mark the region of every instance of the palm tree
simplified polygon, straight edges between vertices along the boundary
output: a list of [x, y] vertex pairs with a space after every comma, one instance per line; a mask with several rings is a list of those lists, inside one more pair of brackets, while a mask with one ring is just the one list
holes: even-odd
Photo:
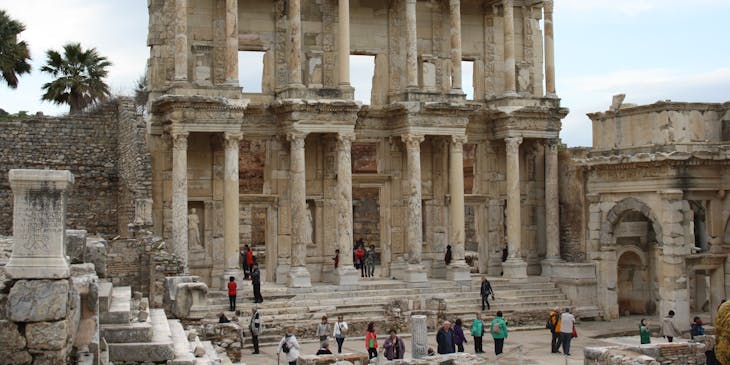
[[107, 67], [111, 65], [107, 58], [99, 55], [94, 47], [84, 51], [79, 43], [70, 43], [63, 47], [64, 57], [54, 50], [48, 50], [46, 65], [42, 67], [41, 71], [49, 73], [58, 78], [51, 82], [44, 84], [42, 88], [45, 92], [41, 99], [51, 101], [57, 104], [69, 104], [71, 114], [78, 113], [87, 106], [96, 102], [104, 100], [110, 95], [109, 88], [102, 79], [108, 75]]
[[19, 76], [25, 73], [30, 73], [31, 67], [27, 61], [30, 60], [30, 54], [27, 43], [23, 41], [17, 42], [17, 35], [25, 30], [25, 26], [21, 23], [10, 18], [4, 10], [0, 10], [0, 76], [7, 84], [11, 88], [17, 88]]

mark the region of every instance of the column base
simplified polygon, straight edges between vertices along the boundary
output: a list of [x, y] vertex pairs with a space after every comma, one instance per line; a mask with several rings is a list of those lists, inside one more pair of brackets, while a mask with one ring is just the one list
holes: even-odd
[[69, 264], [65, 257], [11, 257], [5, 268], [7, 275], [13, 279], [64, 279], [70, 277], [70, 271]]
[[527, 279], [527, 263], [521, 258], [510, 258], [502, 264], [503, 272], [503, 277], [510, 279], [516, 279], [520, 280]]
[[542, 272], [541, 270], [541, 276], [546, 277], [552, 277], [553, 275], [553, 266], [554, 264], [562, 262], [562, 260], [558, 258], [547, 258], [541, 261]]
[[288, 283], [288, 277], [290, 269], [290, 268], [289, 264], [282, 264], [280, 263], [276, 265], [275, 274], [275, 282], [276, 284], [285, 285]]
[[289, 277], [288, 286], [292, 288], [307, 288], [311, 287], [311, 276], [306, 267], [292, 267], [289, 272]]
[[221, 285], [220, 290], [227, 290], [227, 284], [231, 276], [234, 277], [238, 290], [239, 290], [245, 286], [244, 282], [248, 282], [249, 281], [244, 281], [243, 276], [243, 272], [239, 269], [225, 269], [221, 277]]
[[447, 265], [446, 276], [447, 280], [456, 282], [462, 285], [469, 285], [471, 282], [471, 274], [469, 266], [465, 262], [455, 262], [448, 266]]
[[341, 287], [352, 287], [356, 286], [358, 282], [360, 277], [360, 273], [351, 265], [345, 265], [345, 267], [341, 267], [334, 271], [334, 278], [335, 284]]
[[404, 277], [403, 280], [407, 282], [411, 287], [430, 287], [426, 271], [422, 264], [408, 264], [408, 266], [404, 273]]

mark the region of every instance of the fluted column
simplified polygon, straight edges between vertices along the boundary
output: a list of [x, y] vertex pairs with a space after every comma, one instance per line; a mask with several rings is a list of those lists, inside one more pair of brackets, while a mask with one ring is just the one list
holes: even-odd
[[545, 144], [545, 208], [546, 240], [546, 256], [542, 263], [542, 276], [552, 276], [552, 265], [557, 262], [561, 262], [560, 251], [559, 222], [558, 178], [558, 152], [557, 154], [559, 139], [548, 139]]
[[238, 70], [238, 45], [239, 41], [238, 36], [238, 0], [226, 0], [225, 32], [226, 36], [225, 65], [225, 76], [226, 84], [237, 86], [239, 85]]
[[173, 162], [172, 169], [172, 235], [173, 253], [179, 257], [184, 265], [184, 270], [188, 272], [188, 193], [187, 170], [187, 154], [188, 144], [187, 142], [188, 132], [172, 132], [171, 136], [173, 144], [172, 155]]
[[555, 76], [554, 43], [553, 12], [553, 0], [545, 0], [543, 4], [544, 8], [544, 32], [545, 54], [545, 72], [546, 96], [551, 97], [556, 97]]
[[290, 41], [289, 68], [289, 85], [300, 86], [302, 85], [302, 78], [301, 55], [302, 51], [301, 44], [301, 40], [302, 36], [301, 31], [301, 17], [300, 0], [288, 0], [288, 9]]
[[407, 83], [408, 88], [418, 88], [418, 68], [417, 33], [416, 10], [416, 0], [405, 0], [406, 10], [406, 28], [407, 32], [406, 43], [406, 57], [407, 61], [406, 65]]
[[516, 95], [516, 77], [514, 31], [514, 15], [513, 0], [503, 0], [504, 28], [503, 27], [504, 38], [504, 74], [505, 82], [504, 95]]
[[461, 65], [462, 59], [461, 23], [460, 8], [460, 0], [449, 0], [450, 10], [450, 34], [452, 70], [452, 89], [462, 89], [462, 69]]
[[311, 282], [310, 275], [306, 267], [306, 233], [305, 226], [308, 224], [306, 214], [305, 158], [305, 140], [306, 134], [302, 133], [292, 132], [287, 135], [290, 145], [290, 180], [289, 184], [291, 227], [291, 266], [289, 276], [289, 287], [311, 287]]
[[507, 231], [508, 259], [503, 265], [504, 276], [510, 278], [521, 279], [527, 277], [526, 264], [521, 255], [521, 206], [520, 180], [519, 173], [520, 169], [519, 158], [519, 146], [523, 139], [519, 137], [509, 137], [505, 138], [506, 146], [506, 169], [507, 191]]
[[175, 58], [174, 79], [177, 81], [188, 81], [188, 58], [189, 50], [187, 32], [187, 20], [188, 0], [175, 0]]
[[336, 222], [337, 228], [337, 247], [340, 251], [339, 260], [339, 266], [336, 272], [337, 282], [340, 285], [356, 285], [359, 279], [359, 273], [353, 267], [353, 223], [352, 190], [351, 143], [355, 138], [354, 134], [339, 133], [337, 137], [337, 218]]
[[242, 133], [224, 133], [225, 152], [224, 175], [224, 265], [225, 263], [223, 286], [228, 281], [224, 278], [230, 276], [239, 277], [239, 223], [239, 143], [242, 138]]
[[470, 271], [465, 261], [465, 232], [464, 181], [463, 152], [463, 146], [466, 141], [466, 136], [452, 136], [450, 145], [449, 184], [450, 203], [449, 208], [450, 234], [450, 242], [452, 246], [452, 255], [453, 260], [447, 269], [447, 279], [460, 282], [470, 282]]
[[350, 54], [350, 27], [349, 4], [349, 0], [339, 0], [338, 5], [338, 15], [339, 19], [338, 30], [338, 64], [339, 84], [342, 86], [350, 86], [350, 64], [349, 60]]
[[420, 144], [425, 140], [424, 136], [408, 134], [401, 137], [406, 145], [407, 155], [407, 170], [405, 176], [407, 183], [405, 194], [406, 196], [406, 239], [408, 247], [408, 268], [405, 275], [405, 280], [411, 282], [426, 282], [427, 278], [422, 262], [422, 208]]

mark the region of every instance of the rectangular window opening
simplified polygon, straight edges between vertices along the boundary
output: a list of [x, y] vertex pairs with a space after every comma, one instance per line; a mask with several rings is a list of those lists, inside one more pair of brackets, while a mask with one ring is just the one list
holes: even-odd
[[262, 93], [264, 66], [264, 56], [265, 52], [261, 51], [238, 51], [238, 69], [239, 85], [243, 88], [243, 92], [248, 93]]
[[463, 60], [462, 63], [462, 90], [466, 95], [466, 100], [474, 100], [474, 84], [473, 80], [474, 74], [474, 60]]
[[373, 80], [375, 68], [375, 55], [350, 55], [350, 70], [351, 86], [355, 89], [354, 94], [354, 99], [360, 101], [365, 105], [370, 105], [371, 103]]

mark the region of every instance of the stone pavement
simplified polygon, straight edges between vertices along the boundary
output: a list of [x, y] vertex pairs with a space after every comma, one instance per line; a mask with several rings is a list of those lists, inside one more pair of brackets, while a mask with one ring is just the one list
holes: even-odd
[[[561, 354], [550, 354], [550, 332], [545, 329], [527, 328], [510, 331], [508, 338], [505, 342], [505, 354], [499, 362], [503, 365], [519, 365], [519, 351], [515, 348], [522, 344], [522, 365], [583, 365], [583, 348], [591, 346], [608, 346], [630, 342], [634, 337], [634, 343], [639, 344], [638, 329], [639, 316], [632, 316], [609, 322], [601, 321], [586, 321], [577, 324], [578, 338], [573, 340], [571, 344], [571, 357], [566, 357]], [[249, 351], [245, 351], [243, 362], [248, 365], [264, 365], [277, 364], [276, 347], [272, 346], [261, 347], [261, 355], [252, 355]], [[349, 337], [345, 342], [343, 351], [348, 352], [365, 351], [364, 337]], [[485, 337], [484, 348], [486, 353], [482, 355], [485, 360], [485, 364], [496, 364], [493, 352], [493, 342]], [[315, 354], [318, 348], [318, 343], [313, 339], [299, 339], [302, 343], [302, 353], [309, 354]], [[428, 334], [429, 346], [436, 348], [435, 337], [435, 331]], [[473, 353], [473, 344], [471, 336], [468, 336], [468, 343], [465, 347], [466, 352]], [[403, 336], [406, 343], [406, 353], [410, 358], [410, 335]], [[385, 336], [385, 329], [377, 329], [379, 334], [379, 345], [383, 343]], [[600, 339], [594, 337], [621, 336], [620, 338], [608, 338]], [[661, 338], [653, 338], [652, 342], [666, 341]], [[628, 336], [633, 330], [637, 335]], [[280, 364], [286, 364], [282, 356]], [[330, 345], [336, 349], [335, 341]]]

